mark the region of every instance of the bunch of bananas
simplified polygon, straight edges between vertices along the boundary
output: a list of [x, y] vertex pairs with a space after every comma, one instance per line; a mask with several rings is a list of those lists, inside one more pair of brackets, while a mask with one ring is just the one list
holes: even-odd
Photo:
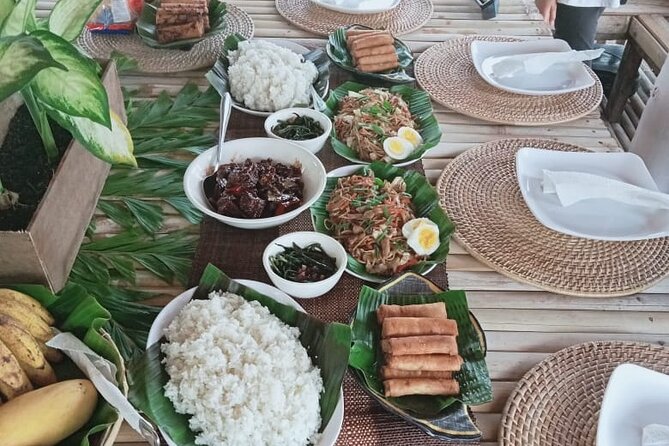
[[62, 360], [62, 354], [56, 350], [48, 347], [44, 344], [54, 336], [51, 327], [55, 322], [53, 316], [35, 299], [25, 294], [10, 289], [0, 289], [0, 401], [8, 401], [35, 388], [47, 386], [56, 382], [56, 376], [50, 362], [58, 362]]

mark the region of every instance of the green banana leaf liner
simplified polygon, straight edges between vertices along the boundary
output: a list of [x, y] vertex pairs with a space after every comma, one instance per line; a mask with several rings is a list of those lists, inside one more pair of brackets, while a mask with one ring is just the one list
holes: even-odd
[[[429, 434], [444, 438], [477, 439], [480, 434], [469, 418], [463, 405], [479, 405], [492, 400], [492, 386], [485, 360], [486, 352], [485, 336], [478, 322], [469, 311], [464, 291], [442, 291], [426, 279], [411, 273], [407, 273], [377, 290], [363, 285], [352, 322], [353, 340], [349, 364], [359, 382], [368, 393], [390, 411], [417, 425]], [[422, 395], [388, 398], [384, 396], [382, 380], [378, 376], [383, 360], [383, 354], [380, 347], [380, 329], [376, 316], [376, 309], [382, 304], [405, 305], [445, 301], [449, 318], [457, 322], [459, 333], [457, 340], [459, 352], [464, 361], [462, 369], [453, 376], [460, 382], [461, 394], [456, 397]]]
[[354, 74], [355, 77], [365, 80], [371, 80], [384, 81], [394, 83], [407, 83], [416, 81], [405, 71], [410, 67], [414, 60], [412, 53], [408, 46], [398, 39], [394, 39], [394, 46], [398, 57], [399, 67], [380, 73], [371, 73], [363, 72], [357, 69], [354, 64], [346, 43], [346, 32], [350, 29], [373, 29], [363, 25], [351, 25], [349, 26], [340, 28], [329, 35], [326, 47], [326, 51], [333, 63], [341, 68]]
[[[351, 330], [349, 326], [338, 323], [325, 323], [290, 306], [282, 304], [231, 279], [216, 267], [210, 264], [206, 268], [192, 299], [207, 299], [211, 291], [226, 291], [238, 294], [249, 301], [258, 301], [283, 322], [300, 330], [300, 341], [315, 364], [320, 368], [325, 390], [321, 397], [320, 403], [322, 420], [321, 431], [330, 420], [338, 402], [343, 379], [347, 366], [351, 343]], [[145, 413], [151, 420], [168, 434], [173, 441], [181, 446], [194, 446], [194, 435], [188, 425], [189, 416], [176, 413], [171, 402], [164, 394], [164, 387], [169, 378], [161, 363], [163, 356], [160, 346], [164, 339], [149, 347], [143, 355], [132, 360], [128, 365], [128, 378], [130, 386], [129, 398], [133, 405]]]
[[[390, 92], [400, 95], [408, 105], [411, 113], [417, 125], [416, 129], [423, 139], [423, 143], [418, 146], [405, 160], [393, 160], [393, 163], [400, 163], [405, 164], [421, 159], [428, 150], [434, 147], [440, 142], [442, 134], [438, 123], [434, 115], [430, 98], [426, 92], [404, 85], [397, 85], [389, 88]], [[340, 101], [348, 95], [349, 91], [357, 92], [369, 87], [359, 83], [348, 81], [331, 91], [326, 104], [327, 108], [324, 112], [334, 121], [334, 117], [337, 115]], [[339, 139], [333, 126], [331, 137], [331, 144], [336, 153], [354, 163], [359, 164], [369, 164], [369, 162], [360, 160], [357, 152]]]
[[225, 16], [227, 11], [226, 3], [218, 0], [209, 0], [208, 4], [210, 29], [200, 38], [195, 38], [185, 39], [167, 43], [161, 43], [157, 41], [156, 24], [156, 14], [160, 4], [160, 0], [155, 0], [153, 3], [145, 2], [141, 13], [136, 23], [136, 27], [137, 33], [145, 44], [153, 48], [166, 49], [188, 49], [200, 41], [208, 37], [225, 32], [226, 28]]
[[[54, 294], [45, 287], [40, 285], [18, 285], [9, 287], [33, 297], [46, 307], [56, 320], [55, 326], [61, 331], [70, 332], [81, 340], [96, 353], [115, 364], [117, 368], [117, 380], [121, 389], [125, 394], [126, 388], [124, 366], [120, 353], [103, 328], [111, 318], [109, 312], [103, 307], [82, 287], [78, 285], [67, 285], [59, 294]], [[88, 446], [92, 444], [97, 444], [102, 432], [117, 422], [120, 416], [115, 409], [99, 395], [97, 405], [91, 418], [83, 427], [69, 437], [59, 443], [58, 446]], [[86, 377], [67, 356], [62, 362], [52, 364], [59, 381]]]
[[[407, 270], [420, 274], [425, 274], [436, 265], [445, 261], [449, 251], [449, 239], [454, 230], [454, 225], [439, 205], [437, 193], [424, 176], [417, 172], [396, 167], [382, 162], [376, 161], [367, 166], [362, 166], [354, 174], [361, 175], [370, 170], [374, 173], [375, 177], [384, 180], [391, 181], [398, 176], [403, 178], [406, 184], [406, 192], [411, 195], [416, 217], [424, 217], [429, 219], [437, 225], [439, 229], [440, 246], [427, 260], [419, 262]], [[325, 225], [329, 215], [326, 206], [339, 179], [328, 176], [325, 189], [323, 193], [310, 209], [314, 229], [318, 232], [333, 236], [333, 232]], [[381, 283], [389, 279], [388, 276], [368, 273], [364, 265], [349, 254], [348, 259], [347, 270], [366, 281]]]
[[[247, 40], [237, 32], [227, 37], [224, 42], [224, 49], [213, 67], [205, 76], [209, 82], [217, 91], [222, 96], [229, 91], [228, 78], [228, 70], [230, 63], [228, 57], [229, 51], [236, 51], [240, 42]], [[316, 49], [302, 55], [304, 59], [313, 62], [318, 71], [318, 76], [313, 85], [314, 88], [320, 97], [324, 97], [327, 93], [329, 87], [330, 67], [330, 62], [324, 51], [320, 49]], [[232, 99], [234, 104], [242, 108], [246, 106], [238, 101], [233, 97]], [[308, 108], [311, 104], [305, 104]]]

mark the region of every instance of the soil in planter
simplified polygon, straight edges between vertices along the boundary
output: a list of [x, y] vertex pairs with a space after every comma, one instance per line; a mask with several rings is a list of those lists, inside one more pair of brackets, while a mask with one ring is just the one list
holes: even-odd
[[8, 132], [0, 150], [0, 179], [4, 187], [19, 194], [19, 203], [15, 208], [4, 211], [0, 210], [0, 231], [10, 231], [25, 230], [46, 190], [64, 152], [72, 138], [69, 132], [51, 121], [51, 126], [59, 153], [58, 159], [50, 163], [47, 158], [42, 142], [27, 108], [23, 105], [11, 120]]

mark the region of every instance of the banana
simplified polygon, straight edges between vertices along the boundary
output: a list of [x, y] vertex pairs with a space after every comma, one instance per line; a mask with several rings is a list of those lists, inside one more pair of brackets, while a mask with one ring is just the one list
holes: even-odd
[[85, 425], [92, 415], [97, 403], [98, 398], [96, 389], [90, 381], [82, 379], [64, 381], [27, 393], [0, 406], [0, 436], [3, 445], [22, 446], [47, 445], [55, 445]]
[[0, 315], [0, 339], [9, 349], [13, 354], [35, 388], [49, 385], [57, 381], [56, 375], [41, 350], [38, 342], [27, 332], [17, 325], [12, 322], [8, 317]]
[[16, 301], [4, 299], [0, 301], [0, 314], [8, 316], [16, 320], [22, 328], [28, 332], [37, 340], [42, 342], [46, 342], [54, 336], [49, 325], [40, 318], [36, 313], [32, 312], [31, 307], [25, 305]]
[[42, 304], [32, 297], [20, 292], [8, 289], [0, 289], [0, 300], [6, 299], [15, 301], [30, 307], [46, 324], [51, 326], [55, 324], [55, 319]]
[[18, 361], [7, 346], [0, 340], [0, 395], [6, 400], [11, 400], [26, 392], [32, 390], [32, 386], [27, 376], [21, 367]]
[[[59, 350], [46, 346], [44, 342], [35, 339], [39, 346], [40, 350], [45, 356], [49, 363], [57, 363], [63, 360], [63, 354]], [[20, 323], [15, 319], [9, 316], [3, 315], [5, 314], [0, 314], [0, 318], [1, 318], [15, 325], [19, 326], [22, 330], [26, 331]]]

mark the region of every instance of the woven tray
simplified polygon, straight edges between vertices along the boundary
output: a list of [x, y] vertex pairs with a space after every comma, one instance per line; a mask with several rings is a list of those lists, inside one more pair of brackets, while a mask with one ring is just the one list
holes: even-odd
[[592, 87], [571, 93], [546, 96], [531, 96], [512, 93], [493, 87], [481, 78], [473, 65], [470, 50], [470, 43], [475, 40], [495, 41], [499, 42], [516, 41], [520, 39], [492, 36], [471, 36], [446, 41], [433, 46], [421, 54], [415, 64], [415, 77], [422, 88], [426, 90], [436, 102], [466, 115], [497, 123], [516, 125], [543, 125], [571, 121], [587, 115], [598, 107], [603, 95], [602, 85], [592, 70], [587, 68], [596, 81]]
[[503, 274], [519, 281], [561, 294], [598, 297], [630, 295], [651, 286], [669, 274], [669, 238], [627, 242], [596, 241], [562, 234], [545, 227], [531, 214], [520, 192], [515, 171], [515, 154], [520, 147], [530, 147], [566, 151], [586, 151], [580, 147], [553, 141], [528, 139], [510, 139], [490, 142], [469, 150], [453, 160], [442, 173], [437, 182], [440, 203], [456, 226], [455, 239], [464, 246], [472, 256]]
[[622, 363], [632, 363], [664, 373], [669, 373], [669, 348], [647, 344], [624, 342], [590, 342], [566, 348], [549, 357], [530, 370], [520, 381], [506, 403], [500, 426], [499, 441], [500, 446], [594, 446], [599, 413], [604, 392], [610, 376], [614, 369]]
[[397, 7], [390, 11], [378, 14], [356, 15], [341, 13], [320, 7], [309, 0], [276, 0], [275, 4], [279, 14], [291, 23], [300, 28], [319, 35], [328, 35], [343, 26], [354, 24], [364, 25], [377, 29], [387, 29], [394, 35], [403, 35], [419, 29], [432, 17], [433, 5], [430, 0], [403, 0]]
[[227, 2], [227, 12], [225, 16], [226, 27], [225, 32], [205, 38], [188, 50], [170, 49], [158, 49], [147, 46], [137, 34], [125, 35], [101, 34], [84, 31], [77, 41], [78, 46], [93, 58], [106, 60], [110, 58], [113, 52], [118, 52], [135, 60], [138, 65], [138, 70], [145, 72], [160, 73], [188, 71], [212, 66], [223, 49], [224, 40], [229, 34], [238, 33], [248, 39], [252, 37], [254, 32], [254, 25], [252, 19], [245, 11]]

